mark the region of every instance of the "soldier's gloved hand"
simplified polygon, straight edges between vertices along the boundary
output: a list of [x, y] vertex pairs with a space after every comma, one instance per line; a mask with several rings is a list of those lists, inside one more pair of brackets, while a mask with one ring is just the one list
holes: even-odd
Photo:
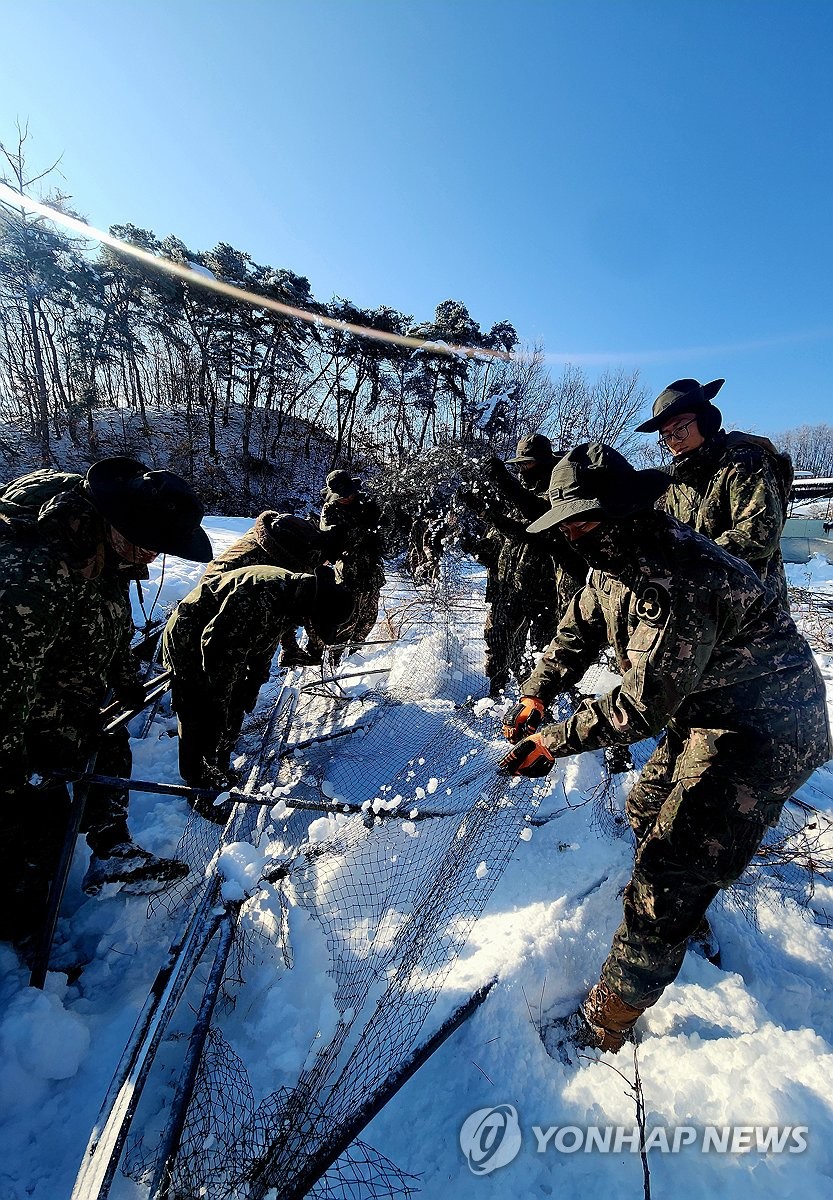
[[483, 494], [474, 487], [470, 488], [461, 488], [457, 493], [459, 501], [471, 512], [479, 516], [485, 514], [487, 510], [487, 503]]
[[495, 455], [491, 455], [484, 465], [484, 472], [487, 477], [496, 483], [507, 478], [511, 478], [510, 473], [504, 461]]
[[511, 708], [507, 711], [503, 718], [502, 732], [504, 737], [512, 743], [516, 743], [534, 732], [541, 724], [544, 716], [545, 706], [543, 702], [536, 697], [528, 697], [524, 696]]
[[240, 681], [238, 699], [245, 713], [251, 713], [256, 706], [261, 688], [270, 676], [271, 660], [265, 664], [257, 661], [248, 664]]
[[142, 683], [138, 680], [126, 681], [114, 686], [113, 691], [116, 700], [128, 711], [142, 709], [146, 702], [146, 691]]
[[498, 770], [500, 774], [513, 776], [518, 775], [534, 778], [546, 776], [552, 768], [555, 758], [544, 744], [540, 734], [535, 734], [524, 739], [499, 761]]

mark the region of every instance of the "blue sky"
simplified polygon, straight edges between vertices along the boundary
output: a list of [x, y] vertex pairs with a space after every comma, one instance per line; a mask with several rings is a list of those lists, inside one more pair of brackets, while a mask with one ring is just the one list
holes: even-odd
[[57, 156], [76, 207], [97, 225], [131, 222], [203, 250], [226, 240], [261, 262], [306, 274], [318, 299], [339, 295], [365, 306], [392, 305], [425, 321], [444, 298], [461, 299], [484, 327], [508, 318], [527, 342], [541, 341], [554, 360], [637, 368], [652, 397], [676, 377], [727, 378], [720, 399], [727, 422], [767, 432], [833, 419], [833, 108], [830, 64], [833, 36], [832, 0], [310, 0], [32, 1], [5, 7], [0, 58], [0, 141], [13, 140], [15, 116], [30, 121], [32, 162], [42, 166]]

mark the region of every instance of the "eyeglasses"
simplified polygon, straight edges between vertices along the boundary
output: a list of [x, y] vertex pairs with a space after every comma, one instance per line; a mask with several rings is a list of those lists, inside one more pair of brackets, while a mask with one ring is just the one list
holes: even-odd
[[671, 444], [673, 442], [682, 442], [687, 439], [689, 430], [697, 420], [696, 416], [685, 422], [678, 425], [672, 429], [661, 432], [658, 439], [659, 443]]

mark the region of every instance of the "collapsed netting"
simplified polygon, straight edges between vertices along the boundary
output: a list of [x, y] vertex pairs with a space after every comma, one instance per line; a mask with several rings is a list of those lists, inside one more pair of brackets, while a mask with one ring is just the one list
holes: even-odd
[[[318, 1039], [295, 1087], [269, 1095], [253, 1112], [241, 1092], [242, 1061], [224, 1036], [204, 1058], [172, 1175], [172, 1196], [265, 1195], [272, 1186], [282, 1195], [305, 1194], [331, 1157], [341, 1129], [410, 1051], [450, 968], [512, 854], [544, 787], [496, 778], [495, 711], [479, 716], [470, 697], [482, 688], [482, 579], [468, 574], [459, 600], [452, 592], [449, 572], [428, 590], [397, 578], [386, 590], [375, 635], [398, 631], [400, 641], [361, 649], [341, 662], [338, 677], [327, 682], [328, 665], [303, 672], [289, 743], [355, 725], [364, 731], [339, 742], [337, 754], [324, 741], [304, 754], [266, 763], [264, 783], [280, 797], [265, 825], [283, 896], [315, 917], [325, 931], [332, 960], [335, 1024], [324, 1044]], [[348, 1195], [345, 1171], [357, 1175], [355, 1147], [346, 1161], [342, 1155], [326, 1176], [331, 1195]], [[315, 813], [285, 810], [293, 799], [305, 798], [325, 809], [326, 836], [307, 837]], [[367, 1175], [356, 1195], [401, 1194], [402, 1183], [388, 1178], [385, 1191]], [[364, 688], [360, 678], [364, 659], [369, 672], [384, 671], [385, 687]], [[261, 925], [255, 934], [267, 956], [279, 922], [269, 930]], [[366, 1171], [378, 1173], [384, 1160], [370, 1154]], [[146, 1174], [146, 1167], [134, 1157], [130, 1173]], [[230, 1121], [228, 1096], [239, 1097]], [[349, 677], [359, 675], [359, 685], [350, 692]]]
[[[366, 1149], [346, 1153], [343, 1132], [355, 1113], [367, 1107], [412, 1048], [454, 962], [528, 824], [554, 818], [577, 802], [558, 795], [560, 786], [496, 779], [495, 712], [471, 700], [482, 689], [482, 571], [449, 555], [430, 586], [398, 575], [386, 586], [372, 640], [341, 660], [332, 652], [321, 667], [298, 673], [286, 748], [306, 746], [281, 758], [262, 736], [263, 715], [256, 713], [248, 734], [257, 747], [258, 790], [276, 805], [258, 810], [276, 869], [266, 888], [281, 916], [269, 925], [244, 914], [235, 938], [236, 958], [230, 966], [171, 1175], [171, 1196], [257, 1199], [275, 1188], [282, 1197], [307, 1194], [342, 1196], [407, 1194], [408, 1182], [390, 1162]], [[287, 915], [292, 907], [309, 912], [325, 933], [332, 964], [334, 1024], [313, 1042], [297, 1083], [257, 1102], [232, 1033], [220, 1029], [253, 962], [273, 962], [279, 989], [281, 969], [291, 962]], [[806, 840], [796, 853], [805, 825], [784, 819], [730, 897], [750, 917], [756, 893], [809, 900], [813, 879], [830, 865]], [[578, 803], [590, 803], [591, 827], [617, 837], [628, 828], [622, 817], [620, 777], [602, 756], [600, 785]], [[194, 815], [188, 825], [197, 860], [216, 852], [219, 829]], [[146, 1178], [152, 1157], [134, 1150], [129, 1167], [135, 1178]], [[650, 741], [631, 748], [633, 768], [639, 768], [654, 746]]]
[[[216, 1026], [210, 1030], [172, 1184], [171, 1195], [178, 1197], [230, 1195], [225, 1189], [229, 1177], [239, 1176], [249, 1167], [251, 1133], [256, 1121], [263, 1122], [263, 1113], [256, 1117], [255, 1097], [243, 1062]], [[415, 1180], [397, 1167], [391, 1160], [360, 1139], [356, 1139], [346, 1148], [337, 1161], [309, 1190], [308, 1195], [317, 1200], [389, 1200], [413, 1195]], [[132, 1144], [125, 1158], [124, 1172], [137, 1182], [148, 1185], [151, 1181], [154, 1156], [148, 1153], [140, 1136]], [[327, 1119], [327, 1114], [310, 1109], [307, 1118], [311, 1127]], [[203, 1182], [198, 1183], [193, 1169], [186, 1173], [186, 1164], [201, 1163], [198, 1174]]]
[[[420, 665], [410, 654], [397, 663], [392, 690], [386, 684], [388, 671], [384, 666], [362, 671], [362, 662], [341, 662], [342, 647], [328, 648], [321, 666], [304, 671], [299, 700], [292, 713], [294, 742], [348, 735], [352, 727], [363, 730], [369, 721], [375, 721], [386, 703], [398, 703], [398, 696], [439, 686], [462, 700], [482, 689], [482, 650], [479, 640], [483, 626], [483, 571], [465, 565], [459, 555], [446, 555], [435, 580], [417, 587], [411, 577], [396, 575], [381, 595], [378, 622], [369, 642], [360, 647], [365, 656], [386, 643], [395, 644], [412, 631], [415, 639], [432, 638], [421, 650], [423, 684], [419, 685]], [[201, 883], [205, 870], [219, 850], [223, 826], [206, 820], [191, 810], [174, 855], [189, 866], [189, 875], [149, 900], [149, 916], [163, 908], [169, 915], [188, 906]], [[255, 764], [263, 781], [277, 776], [272, 746], [263, 742], [263, 734], [274, 718], [271, 708], [280, 688], [274, 677], [254, 714], [244, 724], [240, 747], [246, 754], [245, 771]], [[156, 736], [167, 737], [175, 726], [168, 696], [160, 709], [161, 730]], [[427, 671], [428, 649], [439, 652], [447, 669]], [[364, 699], [356, 695], [355, 679], [367, 680], [372, 689]], [[289, 755], [294, 748], [291, 743], [280, 751]], [[453, 629], [448, 617], [454, 609]]]

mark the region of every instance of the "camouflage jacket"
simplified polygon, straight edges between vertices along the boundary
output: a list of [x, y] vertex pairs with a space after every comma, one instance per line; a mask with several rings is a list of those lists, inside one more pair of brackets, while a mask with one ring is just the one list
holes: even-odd
[[612, 745], [633, 743], [660, 732], [669, 722], [684, 733], [693, 728], [736, 732], [739, 760], [766, 777], [788, 777], [792, 768], [810, 769], [826, 761], [830, 754], [824, 686], [809, 647], [777, 600], [772, 599], [749, 567], [673, 518], [654, 514], [655, 524], [634, 550], [633, 566], [617, 575], [594, 569], [584, 589], [573, 600], [554, 638], [522, 690], [547, 702], [580, 679], [605, 645], [612, 646], [623, 681], [607, 695], [585, 700], [565, 723], [545, 726], [539, 731], [556, 757]]
[[272, 511], [265, 511], [258, 516], [253, 527], [227, 548], [216, 556], [206, 567], [203, 578], [209, 578], [218, 573], [250, 566], [278, 566], [290, 571], [305, 573], [313, 569], [318, 561], [304, 560], [296, 554], [295, 548], [287, 545], [275, 523], [283, 514]]
[[271, 566], [251, 566], [204, 576], [199, 585], [183, 598], [167, 623], [163, 638], [164, 660], [174, 670], [173, 699], [188, 689], [210, 687], [214, 698], [222, 707], [230, 695], [239, 690], [245, 676], [260, 686], [269, 676], [270, 665], [283, 633], [299, 623], [303, 614], [306, 596], [315, 589], [314, 577]]
[[86, 745], [96, 730], [98, 709], [108, 687], [118, 688], [137, 683], [137, 665], [129, 646], [134, 630], [129, 594], [129, 579], [147, 576], [147, 570], [122, 563], [108, 544], [106, 524], [88, 496], [82, 476], [39, 470], [5, 485], [0, 498], [0, 757], [26, 770], [25, 743], [48, 737], [51, 729], [78, 730], [78, 746]]
[[788, 608], [786, 580], [780, 546], [780, 539], [787, 511], [785, 489], [778, 472], [775, 447], [769, 453], [764, 447], [764, 438], [758, 443], [744, 441], [745, 435], [720, 431], [714, 438], [672, 464], [672, 483], [656, 506], [710, 538], [730, 553], [749, 563], [764, 582], [769, 592]]
[[557, 529], [541, 534], [528, 534], [525, 526], [547, 511], [549, 504], [546, 480], [536, 490], [527, 486], [507, 473], [496, 480], [496, 484], [516, 513], [505, 512], [493, 503], [489, 509], [489, 516], [504, 539], [497, 572], [500, 585], [526, 594], [553, 607], [562, 613], [573, 596], [583, 586], [587, 575], [587, 565]]
[[358, 493], [349, 505], [340, 503], [337, 495], [326, 489], [319, 524], [320, 530], [333, 534], [338, 548], [336, 573], [338, 581], [343, 583], [356, 594], [374, 591], [384, 586], [385, 578], [382, 560], [384, 553], [384, 542], [380, 527], [382, 518], [378, 504], [370, 498]]

